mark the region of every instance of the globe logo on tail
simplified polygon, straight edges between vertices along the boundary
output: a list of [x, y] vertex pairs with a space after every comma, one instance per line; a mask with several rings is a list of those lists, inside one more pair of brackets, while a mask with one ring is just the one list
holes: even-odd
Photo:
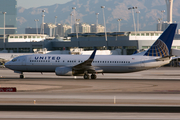
[[158, 39], [150, 48], [151, 49], [147, 49], [149, 50], [143, 55], [150, 56], [161, 56], [162, 57], [169, 56], [169, 51], [167, 46], [162, 40]]

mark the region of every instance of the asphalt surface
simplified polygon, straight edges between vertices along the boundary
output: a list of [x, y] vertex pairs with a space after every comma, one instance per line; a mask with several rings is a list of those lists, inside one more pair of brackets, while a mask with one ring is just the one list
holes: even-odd
[[[162, 67], [164, 68], [153, 69], [145, 71], [133, 73], [121, 74], [103, 74], [105, 75], [98, 74], [98, 78], [95, 80], [85, 80], [81, 77], [61, 77], [57, 76], [53, 73], [25, 73], [26, 79], [19, 79], [19, 75], [14, 73], [6, 68], [0, 68], [0, 87], [17, 87], [17, 93], [0, 93], [0, 105], [6, 105], [19, 106], [17, 105], [34, 106], [42, 105], [44, 106], [48, 105], [53, 106], [64, 106], [62, 105], [79, 106], [83, 105], [86, 106], [125, 106], [130, 107], [137, 106], [160, 107], [164, 106], [169, 107], [176, 107], [176, 108], [180, 106], [180, 86], [180, 80], [179, 67], [174, 68], [166, 67]], [[13, 120], [18, 119], [51, 119], [72, 120], [80, 119], [87, 120], [106, 119], [120, 119], [131, 120], [135, 119], [152, 120], [165, 120], [180, 119], [180, 115], [175, 113], [158, 113], [160, 114], [152, 113], [147, 113], [151, 111], [144, 113], [140, 111], [137, 113], [120, 113], [120, 114], [108, 112], [105, 113], [103, 112], [94, 113], [93, 111], [89, 112], [66, 112], [40, 112], [42, 111], [34, 112], [28, 111], [23, 114], [20, 114], [24, 112], [12, 112], [8, 111], [4, 112], [1, 110], [0, 119], [9, 119], [13, 118]], [[175, 112], [179, 112], [176, 109]]]
[[0, 120], [179, 120], [180, 118], [180, 114], [178, 113], [117, 113], [111, 112], [107, 113], [101, 112], [80, 112], [0, 112], [1, 113], [0, 118]]

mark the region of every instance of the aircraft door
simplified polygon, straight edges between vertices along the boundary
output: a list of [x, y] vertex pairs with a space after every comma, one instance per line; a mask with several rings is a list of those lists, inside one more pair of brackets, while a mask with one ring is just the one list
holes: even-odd
[[145, 59], [141, 59], [141, 67], [145, 67], [146, 65], [145, 66], [147, 59], [148, 58], [143, 58]]
[[145, 67], [144, 59], [141, 59], [141, 67]]
[[22, 59], [22, 65], [26, 65], [26, 58], [24, 56]]

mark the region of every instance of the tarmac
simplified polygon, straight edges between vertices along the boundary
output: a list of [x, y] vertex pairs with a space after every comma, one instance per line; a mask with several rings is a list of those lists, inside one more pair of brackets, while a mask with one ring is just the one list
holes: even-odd
[[[180, 80], [179, 67], [163, 67], [161, 68], [148, 70], [140, 72], [133, 73], [119, 74], [98, 74], [97, 80], [85, 80], [80, 76], [75, 77], [71, 76], [57, 76], [53, 73], [25, 73], [25, 79], [20, 79], [18, 74], [12, 73], [14, 72], [5, 68], [0, 68], [0, 87], [17, 87], [17, 93], [0, 93], [0, 105], [43, 105], [58, 106], [67, 105], [74, 106], [78, 105], [91, 106], [132, 106], [149, 106], [147, 107], [156, 106], [163, 106], [180, 107]], [[13, 112], [1, 111], [0, 119], [12, 119], [10, 118], [19, 119], [51, 119], [72, 120], [80, 119], [84, 120], [109, 119], [122, 119], [129, 120], [133, 119], [154, 120], [165, 120], [180, 119], [180, 115], [175, 113], [159, 113], [161, 114], [153, 113], [144, 113], [140, 112], [136, 113], [118, 113], [120, 114], [110, 112], [106, 113], [102, 112], [82, 112], [54, 112], [34, 112], [30, 111], [23, 114], [20, 114], [24, 112]], [[31, 114], [34, 114], [34, 117], [30, 117]]]
[[9, 111], [11, 112], [0, 112], [1, 113], [0, 118], [0, 120], [179, 120], [180, 118], [180, 114], [178, 113], [116, 113], [112, 112], [108, 113], [100, 112], [101, 113], [93, 112], [89, 113], [85, 112], [15, 112]]

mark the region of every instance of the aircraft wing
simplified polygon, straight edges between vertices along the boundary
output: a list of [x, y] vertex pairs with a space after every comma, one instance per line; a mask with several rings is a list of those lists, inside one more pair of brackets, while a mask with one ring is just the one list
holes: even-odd
[[88, 59], [82, 63], [81, 63], [77, 65], [73, 66], [73, 70], [79, 71], [77, 70], [83, 71], [96, 72], [103, 71], [98, 68], [93, 66], [92, 67], [92, 63], [95, 57], [96, 51], [97, 50], [94, 50], [90, 57], [88, 58], [90, 59]]

